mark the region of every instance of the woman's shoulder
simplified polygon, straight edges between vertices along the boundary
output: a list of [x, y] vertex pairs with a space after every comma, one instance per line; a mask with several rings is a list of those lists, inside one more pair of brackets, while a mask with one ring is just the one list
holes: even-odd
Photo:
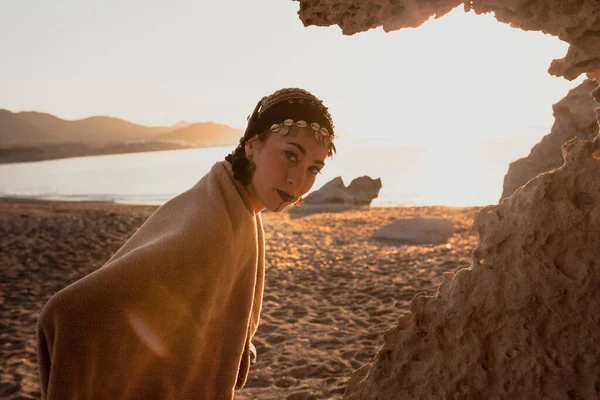
[[191, 188], [166, 202], [153, 214], [148, 219], [118, 252], [113, 256], [112, 260], [122, 255], [151, 244], [151, 248], [172, 252], [204, 251], [202, 249], [212, 249], [225, 252], [231, 250], [233, 246], [239, 245], [255, 235], [256, 227], [255, 217], [248, 210], [236, 191], [221, 163], [216, 163], [211, 170]]
[[245, 198], [247, 194], [233, 181], [233, 177], [227, 169], [227, 161], [216, 163], [206, 175], [191, 188], [163, 205], [156, 213], [156, 218], [166, 225], [181, 230], [182, 234], [209, 238], [225, 238], [233, 240], [241, 236], [243, 237], [256, 230], [256, 217], [250, 209]]

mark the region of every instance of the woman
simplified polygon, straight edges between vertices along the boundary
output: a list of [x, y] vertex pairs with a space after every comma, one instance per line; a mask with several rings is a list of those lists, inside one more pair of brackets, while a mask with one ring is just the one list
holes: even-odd
[[313, 95], [301, 89], [283, 89], [261, 99], [249, 120], [246, 131], [235, 151], [213, 167], [195, 186], [162, 205], [103, 267], [55, 294], [44, 307], [38, 320], [38, 355], [43, 399], [231, 399], [235, 388], [242, 388], [246, 380], [253, 348], [251, 340], [257, 329], [262, 301], [264, 274], [264, 247], [260, 210], [280, 211], [292, 203], [301, 204], [301, 198], [312, 186], [327, 157], [334, 153], [332, 120], [325, 106]]

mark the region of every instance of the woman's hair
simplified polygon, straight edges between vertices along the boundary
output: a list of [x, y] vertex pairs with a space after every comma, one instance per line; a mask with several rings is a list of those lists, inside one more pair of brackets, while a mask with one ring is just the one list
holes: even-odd
[[[257, 104], [251, 116], [249, 116], [247, 128], [236, 149], [224, 158], [232, 165], [234, 178], [244, 185], [249, 184], [254, 171], [253, 165], [246, 157], [245, 144], [256, 136], [259, 141], [264, 143], [272, 133], [270, 127], [274, 124], [280, 124], [287, 119], [291, 119], [295, 121], [302, 120], [312, 123], [316, 123], [330, 132], [331, 139], [333, 139], [333, 122], [331, 116], [321, 100], [307, 91], [299, 88], [285, 88], [277, 91], [268, 96], [263, 97]], [[328, 155], [331, 156], [335, 148], [332, 144]]]
[[[245, 151], [245, 145], [247, 141], [245, 135], [240, 140], [238, 145], [232, 153], [228, 154], [225, 158], [232, 166], [232, 169], [234, 174], [234, 178], [244, 185], [248, 185], [254, 172], [253, 164], [247, 159]], [[267, 140], [271, 133], [269, 130], [268, 130], [258, 135], [258, 140], [263, 143]]]

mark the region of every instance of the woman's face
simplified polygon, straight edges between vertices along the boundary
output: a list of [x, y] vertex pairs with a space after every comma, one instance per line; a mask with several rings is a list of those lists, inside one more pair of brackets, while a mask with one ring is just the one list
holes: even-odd
[[254, 211], [258, 212], [265, 208], [271, 211], [281, 211], [287, 206], [293, 203], [301, 196], [308, 192], [313, 185], [316, 177], [325, 164], [325, 160], [328, 154], [328, 148], [317, 142], [310, 127], [304, 128], [295, 127], [288, 135], [282, 136], [276, 133], [272, 133], [263, 144], [257, 139], [246, 142], [246, 154], [255, 164], [256, 168], [248, 188], [254, 207]]

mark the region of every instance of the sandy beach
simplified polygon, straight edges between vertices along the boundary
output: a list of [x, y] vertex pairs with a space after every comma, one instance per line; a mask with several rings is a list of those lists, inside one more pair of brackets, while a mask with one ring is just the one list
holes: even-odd
[[[442, 273], [468, 267], [477, 238], [470, 230], [474, 211], [479, 208], [423, 207], [365, 208], [357, 210], [301, 216], [284, 213], [263, 213], [267, 267], [263, 311], [255, 342], [259, 359], [252, 366], [246, 387], [236, 393], [236, 399], [334, 399], [342, 397], [346, 381], [354, 370], [370, 361], [382, 343], [381, 335], [408, 309], [409, 302], [416, 293], [423, 292], [433, 295], [442, 279]], [[40, 397], [37, 372], [35, 330], [39, 310], [53, 293], [102, 266], [157, 207], [85, 202], [50, 202], [2, 199], [0, 205], [0, 332], [0, 399], [36, 399]], [[444, 217], [453, 221], [456, 233], [446, 243], [438, 245], [413, 245], [370, 240], [371, 233], [398, 218], [412, 216]]]

